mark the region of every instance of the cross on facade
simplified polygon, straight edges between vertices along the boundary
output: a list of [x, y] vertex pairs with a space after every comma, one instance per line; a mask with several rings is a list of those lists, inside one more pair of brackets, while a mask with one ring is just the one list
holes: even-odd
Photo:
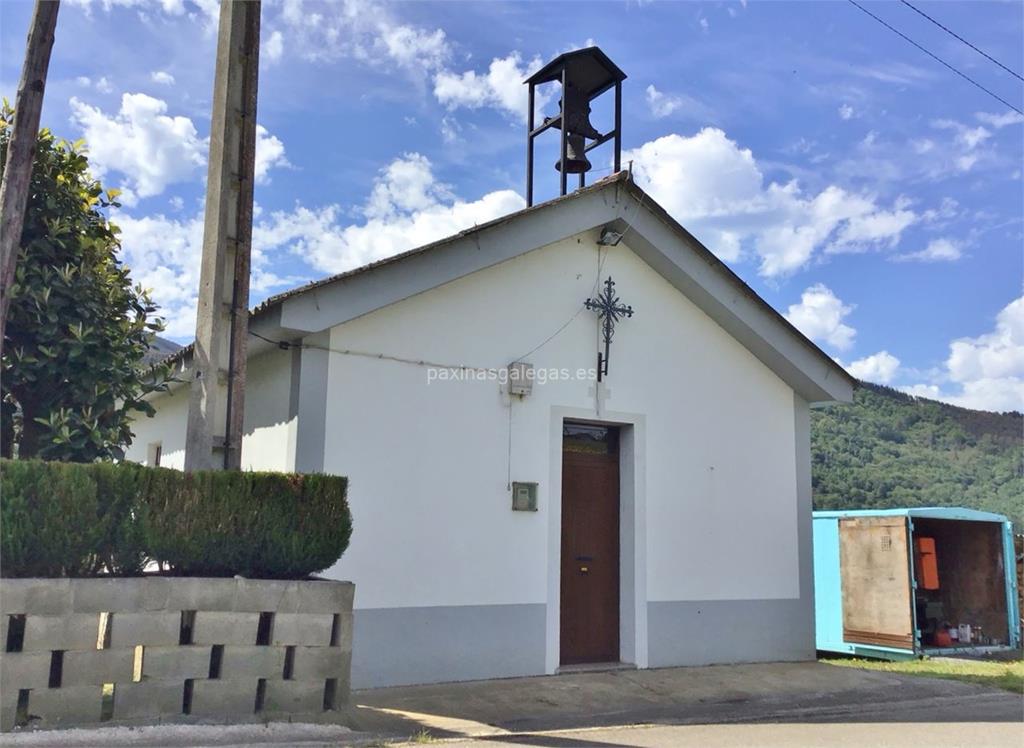
[[610, 275], [605, 282], [603, 291], [595, 298], [588, 298], [585, 303], [585, 307], [589, 310], [597, 312], [601, 325], [604, 348], [603, 354], [599, 350], [597, 369], [599, 383], [608, 372], [609, 354], [610, 343], [612, 339], [616, 322], [623, 317], [632, 317], [633, 311], [631, 306], [621, 304], [619, 299], [614, 290], [615, 284]]

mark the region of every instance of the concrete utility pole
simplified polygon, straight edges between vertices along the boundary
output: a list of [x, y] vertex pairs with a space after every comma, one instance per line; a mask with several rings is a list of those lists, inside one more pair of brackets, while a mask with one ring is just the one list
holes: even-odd
[[45, 86], [59, 8], [59, 0], [37, 0], [28, 34], [26, 52], [22, 75], [16, 95], [14, 121], [0, 191], [0, 266], [2, 274], [0, 289], [0, 352], [10, 300], [9, 289], [14, 279], [30, 185]]
[[213, 98], [203, 248], [185, 455], [185, 470], [240, 469], [246, 363], [252, 222], [261, 1], [257, 0], [222, 0], [221, 6]]

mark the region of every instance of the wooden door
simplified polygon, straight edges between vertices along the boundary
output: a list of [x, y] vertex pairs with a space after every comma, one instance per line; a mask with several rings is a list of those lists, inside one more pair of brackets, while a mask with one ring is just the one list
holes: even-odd
[[912, 600], [909, 566], [910, 560], [906, 517], [865, 517], [840, 519], [839, 526], [844, 641], [901, 648], [914, 648]]
[[611, 427], [566, 423], [563, 434], [561, 580], [561, 664], [619, 661], [619, 470], [617, 430]]

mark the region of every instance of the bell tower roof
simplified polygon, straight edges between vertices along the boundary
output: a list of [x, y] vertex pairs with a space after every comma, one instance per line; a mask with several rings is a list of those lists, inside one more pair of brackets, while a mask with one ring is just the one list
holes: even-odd
[[553, 59], [523, 82], [535, 85], [555, 81], [560, 81], [562, 68], [570, 68], [572, 80], [589, 99], [595, 98], [626, 78], [626, 74], [612, 62], [610, 58], [597, 45], [564, 53]]
[[[568, 194], [568, 173], [577, 174], [579, 189], [586, 185], [586, 173], [593, 167], [586, 153], [613, 140], [613, 172], [621, 170], [621, 123], [622, 81], [627, 77], [598, 47], [593, 46], [559, 55], [523, 82], [528, 88], [527, 131], [526, 198], [527, 206], [533, 205], [534, 169], [534, 139], [548, 130], [555, 130], [559, 136], [559, 158], [554, 167], [559, 173], [559, 195]], [[560, 84], [559, 114], [552, 116], [544, 116], [541, 124], [536, 126], [535, 87], [555, 82]], [[613, 116], [614, 123], [611, 128], [600, 130], [590, 121], [591, 102], [602, 94], [614, 90]]]

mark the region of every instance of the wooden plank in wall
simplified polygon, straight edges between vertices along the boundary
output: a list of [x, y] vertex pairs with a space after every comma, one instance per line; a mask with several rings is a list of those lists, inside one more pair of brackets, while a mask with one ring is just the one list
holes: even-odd
[[910, 587], [908, 535], [906, 517], [862, 517], [841, 519], [839, 525], [844, 641], [902, 648], [913, 648], [912, 592]]

